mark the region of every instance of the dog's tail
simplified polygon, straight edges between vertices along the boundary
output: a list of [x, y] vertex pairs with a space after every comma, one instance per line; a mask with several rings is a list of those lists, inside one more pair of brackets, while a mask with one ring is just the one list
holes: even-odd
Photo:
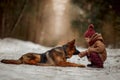
[[12, 60], [5, 59], [1, 60], [2, 63], [9, 64], [22, 64], [22, 61], [20, 60]]

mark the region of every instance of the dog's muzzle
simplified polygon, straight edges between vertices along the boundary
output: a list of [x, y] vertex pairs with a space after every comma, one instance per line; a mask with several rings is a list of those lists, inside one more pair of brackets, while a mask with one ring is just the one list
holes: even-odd
[[81, 52], [76, 49], [75, 53], [72, 55], [77, 55]]

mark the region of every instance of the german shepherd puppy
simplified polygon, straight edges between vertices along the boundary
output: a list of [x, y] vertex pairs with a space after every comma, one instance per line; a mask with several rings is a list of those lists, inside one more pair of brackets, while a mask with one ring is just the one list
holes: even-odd
[[56, 47], [46, 52], [41, 54], [35, 53], [27, 53], [23, 55], [17, 60], [14, 60], [10, 59], [12, 60], [5, 59], [1, 60], [2, 63], [11, 64], [27, 64], [31, 65], [44, 66], [54, 66], [69, 67], [85, 67], [85, 65], [79, 64], [68, 62], [67, 63], [67, 58], [69, 58], [73, 56], [71, 55], [75, 55], [79, 54], [79, 52], [75, 47], [75, 40], [73, 40], [64, 45], [60, 47]]

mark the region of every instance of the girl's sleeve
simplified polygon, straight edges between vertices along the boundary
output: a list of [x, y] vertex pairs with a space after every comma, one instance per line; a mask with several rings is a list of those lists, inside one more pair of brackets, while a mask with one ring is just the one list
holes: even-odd
[[94, 47], [90, 47], [88, 48], [88, 52], [93, 52], [102, 53], [104, 51], [105, 47], [105, 45], [100, 41], [98, 41], [96, 42]]

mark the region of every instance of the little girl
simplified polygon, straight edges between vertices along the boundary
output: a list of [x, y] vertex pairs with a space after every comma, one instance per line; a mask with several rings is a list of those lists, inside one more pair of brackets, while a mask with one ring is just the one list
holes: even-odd
[[97, 68], [103, 68], [104, 66], [103, 67], [104, 62], [106, 59], [107, 55], [105, 47], [104, 41], [101, 35], [101, 34], [96, 33], [94, 29], [94, 25], [92, 24], [91, 23], [88, 27], [88, 31], [87, 29], [86, 32], [84, 34], [85, 39], [88, 44], [88, 49], [84, 51], [79, 53], [79, 57], [81, 57], [81, 58], [85, 56], [87, 56], [88, 60], [92, 63], [87, 65], [89, 67], [90, 67], [94, 68], [92, 67]]

